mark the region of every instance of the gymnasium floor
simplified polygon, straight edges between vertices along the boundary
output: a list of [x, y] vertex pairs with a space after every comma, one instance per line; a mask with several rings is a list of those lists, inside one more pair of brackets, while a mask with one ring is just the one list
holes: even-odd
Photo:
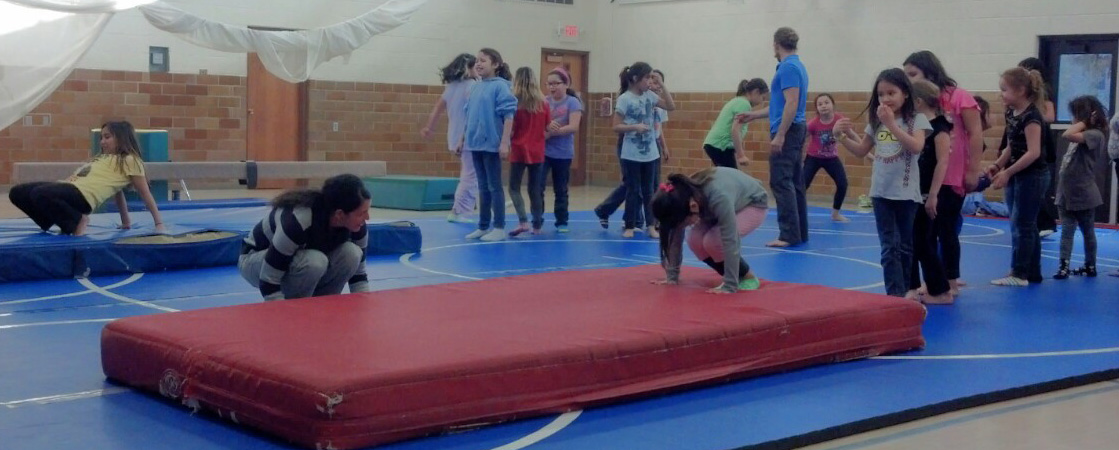
[[[1112, 448], [1119, 432], [1112, 423], [1119, 399], [1119, 345], [1119, 277], [1049, 281], [1031, 288], [995, 288], [986, 281], [1003, 275], [1009, 263], [1009, 235], [1005, 221], [968, 219], [963, 231], [964, 279], [970, 283], [954, 306], [930, 308], [925, 330], [927, 349], [909, 354], [816, 367], [561, 415], [526, 420], [389, 445], [390, 449], [728, 449], [776, 441], [794, 445], [798, 436], [824, 437], [1013, 397], [1025, 398], [956, 412], [810, 447], [816, 449], [1042, 448]], [[98, 337], [102, 325], [113, 318], [257, 302], [260, 294], [243, 282], [232, 267], [199, 270], [0, 285], [0, 446], [3, 450], [92, 448], [247, 449], [289, 448], [283, 444], [157, 398], [107, 383], [100, 371]], [[442, 213], [376, 212], [373, 220], [412, 218], [423, 228], [425, 245], [422, 254], [369, 259], [369, 272], [376, 290], [553, 271], [655, 264], [657, 243], [647, 238], [621, 239], [618, 215], [607, 232], [587, 210], [605, 191], [586, 187], [574, 193], [572, 232], [485, 244], [461, 239], [472, 226], [444, 222]], [[872, 215], [850, 212], [851, 224], [832, 224], [825, 209], [813, 208], [810, 218], [811, 242], [791, 251], [763, 247], [776, 233], [774, 210], [761, 230], [743, 240], [744, 255], [763, 278], [883, 293]], [[1100, 229], [1100, 269], [1109, 273], [1119, 267], [1119, 233]], [[1043, 243], [1045, 274], [1055, 271], [1057, 240], [1052, 238]], [[1076, 385], [1084, 385], [1043, 395], [1025, 395]], [[132, 215], [136, 223], [151, 220], [143, 213]], [[746, 293], [727, 301], [749, 301]]]

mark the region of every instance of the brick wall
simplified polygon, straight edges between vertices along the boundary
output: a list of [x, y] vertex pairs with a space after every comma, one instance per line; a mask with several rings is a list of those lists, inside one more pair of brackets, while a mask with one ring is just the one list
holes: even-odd
[[34, 110], [32, 114], [50, 114], [50, 126], [25, 126], [20, 122], [0, 131], [0, 185], [11, 183], [11, 162], [37, 162], [83, 161], [89, 158], [90, 130], [109, 120], [128, 120], [138, 128], [169, 129], [170, 159], [184, 161], [216, 161], [244, 159], [245, 79], [241, 77], [91, 70], [78, 69], [44, 102]]
[[[436, 176], [457, 176], [459, 166], [457, 157], [447, 151], [445, 115], [438, 123], [437, 134], [429, 140], [422, 139], [419, 133], [443, 91], [443, 86], [435, 86], [319, 81], [311, 81], [309, 97], [308, 159], [314, 161], [339, 160], [377, 160], [387, 162], [389, 173]], [[333, 131], [334, 122], [338, 122], [338, 132]]]
[[[76, 70], [48, 100], [33, 112], [51, 114], [51, 126], [25, 126], [17, 124], [0, 131], [0, 184], [9, 184], [12, 161], [81, 161], [88, 158], [89, 129], [111, 119], [129, 119], [139, 128], [161, 128], [170, 130], [170, 157], [177, 161], [235, 161], [245, 159], [245, 79], [241, 77], [86, 70]], [[447, 176], [458, 175], [458, 159], [446, 151], [446, 120], [439, 120], [436, 137], [423, 141], [419, 132], [443, 88], [439, 86], [321, 81], [309, 82], [308, 159], [313, 160], [386, 160], [390, 173]], [[672, 112], [664, 134], [673, 156], [663, 172], [694, 172], [711, 165], [701, 147], [707, 131], [731, 93], [677, 93], [677, 110]], [[619, 181], [619, 172], [610, 117], [598, 117], [596, 101], [610, 94], [599, 93], [587, 100], [589, 176], [591, 184], [608, 185]], [[753, 162], [746, 171], [768, 183], [767, 132], [764, 121], [750, 125], [745, 146]], [[868, 191], [871, 164], [843, 153], [850, 184], [849, 201]], [[834, 93], [839, 112], [855, 118], [866, 104], [867, 93]], [[1001, 132], [1001, 104], [994, 93], [983, 94], [992, 102], [994, 127], [985, 136], [993, 149]], [[809, 194], [814, 201], [828, 201], [834, 188], [830, 178], [819, 173]]]
[[[674, 93], [677, 109], [669, 114], [670, 121], [665, 125], [665, 139], [670, 151], [670, 160], [662, 170], [662, 176], [672, 172], [689, 173], [712, 166], [702, 147], [703, 140], [725, 102], [733, 97], [733, 93]], [[616, 184], [620, 179], [617, 158], [615, 152], [616, 136], [611, 130], [612, 118], [593, 114], [591, 120], [590, 180], [594, 185]], [[746, 137], [745, 150], [752, 161], [746, 172], [768, 184], [768, 124], [763, 121], [751, 123]], [[856, 158], [841, 148], [840, 153], [845, 165], [849, 183], [847, 199], [850, 203], [869, 191], [872, 162]], [[868, 93], [833, 93], [837, 111], [853, 119], [867, 106]], [[1002, 105], [995, 93], [979, 93], [991, 103], [991, 119], [994, 127], [986, 132], [984, 136], [990, 149], [996, 148], [1002, 132]], [[834, 183], [822, 170], [817, 175], [809, 192], [809, 200], [828, 202], [834, 193]], [[856, 121], [855, 129], [861, 132], [867, 121], [864, 117]], [[591, 94], [593, 101], [611, 95], [606, 93]], [[994, 151], [989, 151], [984, 159], [994, 159]], [[809, 99], [815, 98], [815, 93], [810, 93]], [[809, 118], [815, 115], [810, 110]]]

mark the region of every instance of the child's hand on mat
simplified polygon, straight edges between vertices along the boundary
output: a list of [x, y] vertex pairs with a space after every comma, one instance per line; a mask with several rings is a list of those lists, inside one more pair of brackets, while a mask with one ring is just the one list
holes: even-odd
[[165, 226], [162, 224], [157, 224], [155, 227], [155, 232], [159, 234], [166, 234], [167, 232]]
[[652, 284], [661, 285], [677, 285], [678, 283], [677, 281], [666, 279], [657, 279], [651, 281]]

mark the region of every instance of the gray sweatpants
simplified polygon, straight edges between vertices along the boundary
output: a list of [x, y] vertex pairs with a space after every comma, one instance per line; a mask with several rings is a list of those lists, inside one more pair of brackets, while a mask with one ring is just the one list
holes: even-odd
[[[318, 250], [303, 249], [296, 252], [289, 267], [281, 282], [281, 289], [285, 299], [301, 298], [340, 294], [349, 280], [357, 271], [361, 257], [361, 249], [353, 242], [346, 242], [331, 252], [329, 256]], [[238, 266], [241, 276], [253, 286], [259, 286], [261, 271], [267, 251], [257, 251], [239, 256]]]

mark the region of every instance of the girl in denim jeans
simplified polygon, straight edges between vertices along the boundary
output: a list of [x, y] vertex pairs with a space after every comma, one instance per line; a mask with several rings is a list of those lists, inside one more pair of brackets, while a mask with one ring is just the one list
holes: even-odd
[[1010, 214], [1012, 245], [1011, 272], [1005, 277], [994, 280], [990, 283], [999, 286], [1027, 286], [1031, 283], [1040, 283], [1043, 279], [1040, 266], [1040, 238], [1036, 220], [1049, 182], [1047, 165], [1042, 149], [1042, 131], [1044, 120], [1041, 110], [1045, 101], [1044, 85], [1038, 72], [1016, 67], [1003, 72], [999, 83], [1002, 99], [1006, 106], [1006, 148], [1002, 149], [999, 159], [987, 169], [994, 189], [1006, 188], [1005, 195]]
[[933, 129], [925, 115], [916, 112], [909, 79], [901, 69], [894, 68], [881, 72], [876, 80], [869, 104], [863, 113], [870, 113], [864, 137], [859, 137], [853, 130], [851, 119], [838, 119], [832, 132], [841, 144], [860, 159], [874, 149], [874, 159], [870, 192], [881, 246], [881, 261], [887, 293], [892, 296], [903, 297], [907, 296], [913, 265], [914, 223], [919, 204], [923, 202], [920, 190], [920, 177], [918, 158], [924, 147], [926, 132]]

